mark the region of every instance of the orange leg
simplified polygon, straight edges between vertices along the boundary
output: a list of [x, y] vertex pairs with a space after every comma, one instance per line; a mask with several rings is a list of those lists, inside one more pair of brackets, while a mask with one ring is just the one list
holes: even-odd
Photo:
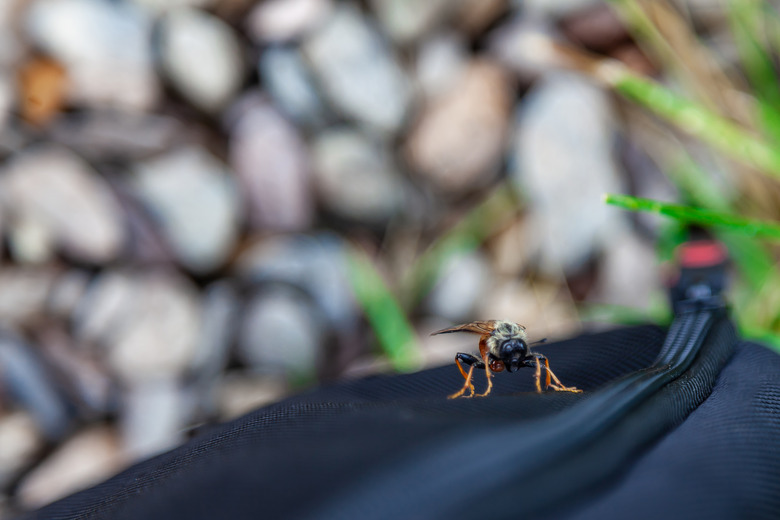
[[[549, 362], [545, 357], [545, 367], [547, 374], [547, 387], [552, 389], [556, 391], [566, 391], [576, 393], [580, 393], [583, 391], [574, 387], [566, 387], [549, 368]], [[551, 377], [555, 384], [551, 384]]]
[[540, 382], [541, 374], [541, 365], [538, 357], [536, 358], [535, 359], [535, 373], [534, 377], [536, 389], [537, 389], [537, 393], [541, 393], [542, 391]]
[[489, 363], [486, 357], [483, 357], [483, 361], [485, 365], [485, 372], [487, 380], [488, 385], [486, 390], [482, 393], [475, 396], [481, 397], [485, 397], [491, 392], [493, 384], [492, 381], [492, 374], [489, 367]]
[[456, 357], [456, 364], [458, 368], [465, 380], [463, 387], [457, 392], [448, 396], [448, 399], [454, 399], [462, 396], [468, 388], [471, 394], [465, 397], [473, 397], [475, 391], [473, 383], [471, 382], [474, 368], [474, 365], [470, 366], [468, 373], [464, 370], [460, 363]]

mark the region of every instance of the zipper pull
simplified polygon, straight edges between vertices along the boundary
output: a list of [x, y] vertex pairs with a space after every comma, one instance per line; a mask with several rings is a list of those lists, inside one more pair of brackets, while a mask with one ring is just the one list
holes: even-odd
[[680, 267], [678, 275], [670, 290], [670, 295], [673, 311], [677, 315], [705, 310], [726, 308], [723, 293], [727, 285], [727, 274], [728, 256], [726, 248], [718, 241], [710, 239], [700, 239], [686, 242], [678, 247], [676, 253], [678, 263]]

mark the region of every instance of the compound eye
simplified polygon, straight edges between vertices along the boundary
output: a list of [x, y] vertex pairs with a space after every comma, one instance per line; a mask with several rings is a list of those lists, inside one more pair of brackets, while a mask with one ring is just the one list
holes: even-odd
[[505, 368], [503, 361], [498, 360], [494, 360], [490, 362], [489, 367], [492, 372], [500, 372], [504, 370]]

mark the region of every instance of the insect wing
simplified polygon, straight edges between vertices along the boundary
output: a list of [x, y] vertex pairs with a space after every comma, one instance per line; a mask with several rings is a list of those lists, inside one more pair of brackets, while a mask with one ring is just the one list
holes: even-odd
[[488, 321], [477, 321], [465, 324], [462, 324], [447, 328], [434, 332], [430, 335], [435, 335], [447, 333], [460, 332], [468, 332], [483, 335], [489, 334], [494, 330], [497, 320], [490, 320]]

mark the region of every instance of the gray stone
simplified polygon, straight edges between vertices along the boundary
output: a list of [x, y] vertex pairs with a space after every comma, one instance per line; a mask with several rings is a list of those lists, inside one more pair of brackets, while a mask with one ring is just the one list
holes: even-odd
[[125, 111], [121, 112], [110, 110], [94, 110], [84, 114], [80, 114], [76, 117], [60, 116], [51, 123], [50, 128], [52, 139], [77, 151], [82, 155], [93, 160], [111, 160], [117, 157], [138, 159], [170, 149], [181, 136], [185, 129], [178, 120], [167, 116]]
[[68, 71], [68, 97], [74, 102], [94, 106], [105, 106], [143, 110], [151, 108], [158, 99], [159, 86], [153, 69], [151, 43], [152, 20], [141, 10], [127, 3], [96, 0], [35, 0], [28, 9], [27, 28], [30, 36], [35, 44], [62, 63]]
[[34, 509], [96, 484], [116, 473], [126, 465], [126, 461], [121, 452], [116, 433], [108, 426], [95, 426], [79, 432], [56, 450], [22, 480], [17, 491], [17, 497], [21, 506], [27, 509]]
[[235, 114], [231, 127], [229, 158], [231, 165], [238, 175], [249, 207], [249, 216], [255, 229], [282, 231], [301, 230], [309, 227], [313, 218], [313, 205], [310, 182], [309, 161], [305, 145], [297, 130], [276, 111], [261, 95], [254, 93], [243, 97], [229, 112]]
[[[19, 62], [24, 52], [24, 46], [17, 36], [15, 28], [17, 14], [22, 9], [22, 5], [27, 0], [7, 0], [0, 3], [0, 70], [11, 70], [14, 65]], [[0, 118], [3, 117], [4, 112], [1, 112]]]
[[404, 187], [398, 173], [391, 162], [391, 152], [381, 139], [371, 139], [367, 134], [345, 129], [334, 129], [322, 133], [313, 144], [314, 169], [316, 185], [320, 198], [327, 209], [340, 216], [362, 222], [373, 223], [381, 223], [393, 216], [403, 204]]
[[150, 457], [173, 448], [184, 440], [183, 434], [186, 426], [189, 422], [194, 403], [182, 389], [179, 383], [171, 379], [163, 378], [132, 385], [124, 392], [123, 411], [120, 424], [123, 452], [132, 460], [138, 460]]
[[218, 112], [231, 100], [241, 87], [246, 71], [246, 67], [243, 61], [243, 51], [232, 28], [216, 17], [196, 9], [182, 8], [168, 13], [164, 18], [161, 30], [161, 54], [164, 71], [178, 90], [190, 101], [199, 108], [207, 112]]
[[240, 210], [240, 199], [226, 167], [204, 149], [195, 147], [184, 147], [140, 164], [137, 168], [134, 185], [138, 199], [142, 201], [158, 223], [177, 257], [188, 268], [199, 273], [212, 271], [223, 263], [235, 244], [239, 230]]
[[74, 257], [87, 262], [98, 263], [112, 260], [119, 254], [123, 246], [125, 230], [120, 210], [107, 185], [85, 162], [65, 149], [49, 145], [43, 145], [28, 149], [16, 155], [5, 167], [0, 185], [0, 198], [7, 216], [13, 220], [17, 229], [12, 234], [12, 251], [20, 260], [39, 261], [47, 260], [56, 245]]
[[18, 476], [20, 471], [32, 463], [33, 459], [44, 444], [44, 440], [39, 431], [32, 416], [28, 413], [21, 411], [17, 411], [6, 415], [0, 415], [0, 487], [5, 488]]
[[240, 330], [238, 355], [254, 370], [263, 373], [286, 373], [296, 378], [311, 378], [316, 372], [316, 366], [323, 346], [324, 334], [323, 321], [310, 301], [298, 293], [285, 289], [275, 289], [255, 295], [247, 305]]
[[216, 0], [128, 0], [131, 2], [155, 14], [161, 14], [183, 8], [208, 8], [212, 6], [216, 3]]
[[252, 39], [259, 43], [288, 41], [299, 38], [322, 22], [327, 16], [332, 8], [332, 0], [267, 0], [256, 5], [249, 14], [246, 21], [247, 31]]
[[330, 99], [344, 115], [387, 132], [396, 132], [403, 123], [411, 98], [409, 85], [405, 74], [390, 48], [351, 3], [342, 3], [333, 13], [325, 24], [305, 41], [304, 50]]
[[66, 405], [46, 368], [28, 344], [10, 333], [4, 332], [0, 337], [0, 379], [10, 385], [9, 391], [18, 400], [19, 404], [29, 412], [36, 422], [41, 433], [50, 441], [60, 440], [69, 428], [71, 421]]
[[465, 254], [453, 255], [443, 265], [436, 283], [427, 297], [427, 306], [431, 313], [456, 323], [466, 321], [473, 316], [473, 312], [478, 301], [484, 297], [486, 287], [492, 286], [490, 267], [485, 256], [478, 252], [472, 252]]
[[0, 320], [0, 324], [11, 327], [32, 326], [41, 320], [46, 312], [46, 303], [56, 281], [56, 273], [53, 269], [6, 266], [0, 270]]
[[339, 331], [347, 331], [355, 327], [356, 315], [356, 308], [352, 290], [347, 277], [347, 268], [343, 244], [335, 235], [322, 234], [317, 236], [293, 235], [264, 240], [249, 248], [239, 259], [236, 266], [240, 276], [254, 283], [288, 284], [306, 292], [313, 298], [334, 330]]
[[[9, 119], [14, 101], [14, 94], [11, 79], [7, 74], [0, 73], [0, 131], [5, 131], [5, 127]], [[3, 36], [0, 36], [0, 43], [2, 40]], [[0, 140], [2, 140], [2, 135], [0, 135]]]
[[190, 379], [192, 390], [197, 396], [195, 413], [205, 417], [212, 417], [220, 411], [218, 388], [224, 371], [229, 361], [236, 335], [241, 307], [241, 303], [236, 289], [229, 281], [221, 280], [210, 285], [204, 290], [202, 319], [193, 362], [193, 375]]
[[259, 70], [263, 83], [276, 106], [296, 123], [311, 126], [325, 123], [326, 110], [314, 85], [302, 57], [297, 49], [287, 48], [268, 48], [261, 55], [259, 63]]
[[576, 269], [602, 244], [612, 240], [622, 223], [602, 200], [603, 193], [623, 191], [612, 153], [615, 126], [608, 95], [579, 76], [561, 73], [548, 76], [529, 93], [517, 115], [513, 155], [513, 175], [524, 199], [528, 200], [529, 217], [535, 233], [527, 247], [539, 248], [539, 265], [543, 272], [556, 275]]
[[80, 417], [90, 419], [101, 417], [114, 410], [115, 402], [114, 386], [105, 369], [91, 352], [76, 343], [62, 325], [50, 322], [38, 327], [36, 334], [39, 350], [45, 358], [47, 365], [53, 368], [68, 395], [75, 397], [72, 404], [76, 407]]
[[460, 77], [445, 93], [429, 102], [405, 143], [405, 152], [410, 164], [418, 174], [424, 177], [440, 190], [453, 193], [463, 193], [487, 184], [495, 178], [502, 160], [512, 96], [509, 79], [502, 69], [490, 61], [478, 59], [471, 62]]
[[138, 384], [145, 381], [174, 378], [192, 370], [197, 349], [199, 328], [202, 318], [202, 305], [195, 287], [187, 279], [169, 272], [151, 270], [141, 273], [108, 271], [98, 277], [81, 303], [75, 317], [75, 328], [78, 339], [100, 346], [105, 352], [107, 364], [125, 383]]
[[438, 25], [442, 24], [457, 2], [450, 0], [427, 0], [423, 2], [416, 0], [370, 0], [377, 14], [377, 17], [387, 32], [394, 40], [402, 45], [412, 43], [428, 33]]
[[428, 98], [435, 98], [450, 89], [452, 85], [458, 81], [467, 66], [467, 55], [466, 42], [458, 33], [437, 33], [422, 43], [418, 51], [416, 61], [416, 79], [421, 89]]

